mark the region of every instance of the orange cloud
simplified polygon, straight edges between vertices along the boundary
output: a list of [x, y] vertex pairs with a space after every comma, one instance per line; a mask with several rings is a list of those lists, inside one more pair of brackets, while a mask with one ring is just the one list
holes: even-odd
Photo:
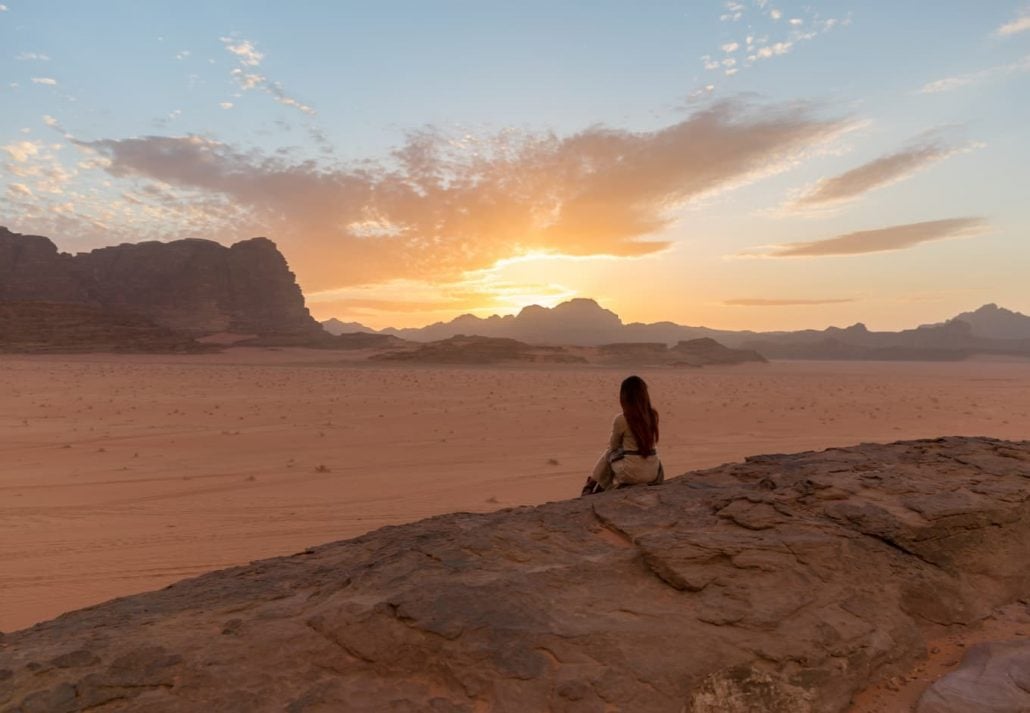
[[794, 207], [807, 208], [852, 200], [869, 191], [903, 179], [932, 163], [942, 160], [954, 154], [955, 150], [939, 142], [936, 141], [915, 146], [881, 157], [838, 175], [821, 181], [794, 202]]
[[468, 271], [489, 267], [499, 260], [538, 251], [571, 255], [640, 256], [664, 250], [670, 243], [653, 237], [671, 225], [675, 209], [702, 195], [740, 185], [787, 166], [807, 150], [851, 127], [847, 120], [820, 117], [811, 106], [800, 104], [764, 107], [724, 102], [657, 131], [639, 133], [596, 127], [568, 137], [505, 134], [482, 141], [457, 140], [432, 130], [412, 134], [389, 162], [330, 167], [312, 162], [295, 163], [236, 150], [228, 145], [196, 136], [104, 140], [85, 144], [108, 159], [106, 170], [115, 176], [152, 179], [181, 189], [216, 195], [245, 210], [250, 219], [236, 225], [241, 233], [269, 235], [280, 242], [307, 291], [376, 283], [391, 279], [456, 280]]
[[768, 255], [772, 257], [788, 257], [852, 255], [899, 250], [927, 242], [972, 235], [983, 230], [987, 224], [982, 218], [964, 217], [906, 224], [877, 229], [854, 232], [819, 241], [793, 243], [778, 247]]

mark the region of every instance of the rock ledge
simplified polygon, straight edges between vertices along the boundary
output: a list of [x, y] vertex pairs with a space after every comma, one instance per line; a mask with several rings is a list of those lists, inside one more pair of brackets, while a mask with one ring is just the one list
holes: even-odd
[[877, 679], [903, 671], [924, 655], [929, 634], [974, 623], [995, 607], [1030, 596], [1026, 554], [1030, 548], [1030, 443], [979, 438], [945, 438], [786, 455], [768, 455], [673, 479], [664, 485], [493, 513], [443, 516], [180, 582], [158, 592], [119, 599], [0, 638], [0, 711], [393, 711], [686, 711], [690, 713], [834, 713], [847, 710], [852, 695]]

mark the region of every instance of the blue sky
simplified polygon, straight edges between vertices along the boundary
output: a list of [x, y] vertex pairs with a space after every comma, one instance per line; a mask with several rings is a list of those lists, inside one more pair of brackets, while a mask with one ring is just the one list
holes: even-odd
[[991, 301], [1030, 312], [1027, 181], [1030, 162], [1030, 5], [1016, 2], [512, 2], [88, 3], [0, 0], [0, 222], [17, 231], [44, 233], [69, 252], [132, 240], [206, 237], [227, 243], [261, 233], [278, 241], [316, 312], [380, 326], [420, 324], [466, 312], [511, 312], [530, 302], [550, 304], [572, 296], [594, 296], [626, 318], [771, 329], [855, 322], [893, 328], [937, 319]]

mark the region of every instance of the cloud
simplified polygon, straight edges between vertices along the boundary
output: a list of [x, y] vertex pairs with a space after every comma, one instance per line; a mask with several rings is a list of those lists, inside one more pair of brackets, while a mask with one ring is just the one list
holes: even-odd
[[22, 52], [15, 56], [16, 61], [49, 61], [50, 57], [46, 54], [31, 52]]
[[225, 46], [227, 51], [237, 56], [241, 64], [245, 66], [258, 67], [264, 58], [264, 54], [258, 51], [251, 41], [247, 40], [236, 40], [230, 37], [220, 37], [221, 40]]
[[1016, 18], [1009, 22], [1002, 25], [995, 30], [995, 35], [1005, 37], [1028, 31], [1030, 31], [1030, 8], [1024, 8]]
[[281, 83], [272, 80], [255, 70], [263, 60], [265, 55], [257, 50], [253, 43], [248, 40], [239, 40], [229, 37], [220, 37], [227, 51], [236, 57], [239, 65], [230, 71], [230, 75], [237, 84], [243, 91], [258, 90], [270, 95], [278, 103], [298, 110], [310, 116], [317, 114], [315, 109], [291, 96], [286, 92]]
[[225, 101], [219, 103], [220, 108], [227, 110], [233, 108], [234, 104], [233, 102]]
[[28, 196], [32, 196], [33, 194], [30, 188], [24, 184], [20, 183], [12, 183], [8, 185], [8, 191], [13, 194]]
[[[706, 53], [700, 57], [703, 67], [709, 71], [721, 71], [727, 76], [732, 76], [755, 65], [759, 62], [788, 54], [803, 42], [811, 40], [836, 28], [850, 24], [850, 15], [843, 18], [824, 18], [810, 8], [805, 8], [806, 18], [792, 17], [785, 23], [779, 22], [784, 16], [781, 10], [769, 7], [767, 2], [756, 0], [754, 4], [758, 12], [749, 16], [748, 31], [742, 42], [735, 40], [724, 42], [718, 48], [724, 53], [721, 58]], [[749, 8], [740, 3], [731, 1], [723, 4], [727, 12], [720, 16], [720, 20], [737, 22]], [[744, 51], [739, 59], [729, 57], [743, 47]]]
[[919, 89], [919, 93], [928, 94], [947, 92], [982, 82], [993, 78], [1026, 72], [1030, 71], [1030, 54], [1021, 59], [1008, 64], [991, 67], [973, 72], [953, 76], [927, 83]]
[[790, 40], [785, 42], [779, 42], [766, 46], [760, 48], [755, 52], [754, 57], [758, 59], [767, 59], [779, 55], [787, 54], [792, 48], [794, 43]]
[[36, 84], [51, 86], [54, 86], [58, 84], [57, 80], [49, 77], [34, 77], [30, 80]]
[[875, 159], [836, 176], [822, 180], [792, 203], [793, 208], [809, 208], [852, 200], [871, 190], [899, 181], [928, 166], [951, 156], [959, 152], [940, 141], [929, 141]]
[[777, 299], [755, 298], [740, 298], [726, 300], [722, 303], [727, 306], [744, 306], [767, 307], [790, 306], [805, 306], [849, 303], [858, 301], [854, 298], [801, 299]]
[[0, 12], [5, 12], [9, 10], [8, 6], [7, 6], [4, 4], [0, 4]]
[[22, 141], [0, 146], [0, 149], [9, 155], [15, 162], [22, 163], [26, 163], [33, 157], [39, 155], [40, 151], [43, 146], [40, 142], [26, 141]]
[[[9, 160], [0, 165], [1, 170], [9, 176], [25, 180], [20, 184], [32, 189], [32, 194], [62, 195], [66, 184], [71, 180], [75, 172], [66, 168], [60, 157], [60, 152], [65, 146], [59, 143], [49, 144], [39, 140], [13, 142], [0, 147], [0, 151], [7, 155]], [[21, 195], [30, 195], [20, 191], [16, 192]]]
[[567, 137], [509, 132], [490, 137], [449, 136], [433, 130], [415, 132], [394, 152], [392, 162], [329, 166], [241, 152], [225, 144], [201, 136], [139, 138], [97, 141], [85, 144], [111, 161], [107, 170], [116, 177], [153, 179], [180, 188], [222, 196], [250, 215], [235, 228], [245, 234], [268, 234], [281, 241], [308, 291], [394, 279], [455, 279], [467, 271], [488, 267], [499, 260], [533, 252], [587, 255], [637, 256], [663, 251], [670, 243], [653, 236], [674, 225], [676, 209], [702, 196], [750, 182], [784, 168], [854, 125], [849, 120], [822, 117], [809, 105], [752, 106], [737, 102], [716, 105], [656, 131], [635, 133], [597, 126]]
[[973, 235], [982, 232], [987, 226], [985, 219], [973, 217], [964, 217], [897, 225], [878, 229], [859, 231], [817, 241], [792, 243], [775, 247], [772, 252], [764, 254], [769, 257], [807, 257], [853, 255], [900, 250], [927, 242]]
[[175, 54], [175, 60], [185, 60], [191, 56], [191, 50], [181, 50]]

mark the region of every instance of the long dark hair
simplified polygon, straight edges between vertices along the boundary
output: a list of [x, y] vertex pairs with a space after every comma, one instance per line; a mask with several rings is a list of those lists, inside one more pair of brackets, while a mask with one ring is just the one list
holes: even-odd
[[652, 407], [647, 386], [644, 380], [634, 374], [623, 381], [620, 388], [620, 402], [623, 414], [642, 454], [646, 455], [653, 451], [659, 439], [659, 416], [657, 411]]

